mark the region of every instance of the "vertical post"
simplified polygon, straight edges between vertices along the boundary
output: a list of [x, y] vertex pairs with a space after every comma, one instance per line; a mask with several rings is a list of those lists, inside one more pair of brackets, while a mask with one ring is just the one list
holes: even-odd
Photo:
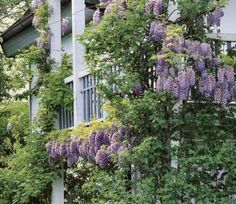
[[[59, 0], [48, 0], [49, 9], [51, 9], [49, 24], [51, 37], [50, 44], [50, 56], [55, 62], [56, 63], [60, 64], [61, 62], [61, 47], [62, 49], [61, 40], [61, 1]], [[52, 184], [52, 198], [51, 203], [54, 204], [64, 204], [64, 184], [63, 169], [60, 177], [55, 178], [55, 179]], [[58, 126], [58, 125], [59, 124], [55, 125]]]
[[[40, 101], [38, 97], [34, 95], [31, 95], [30, 98], [30, 118], [32, 123], [34, 124], [37, 119], [39, 107], [39, 101]], [[33, 77], [30, 85], [30, 89], [33, 89], [36, 85], [38, 78], [35, 74], [34, 75], [33, 73]], [[36, 72], [36, 68], [35, 65], [33, 65], [30, 67], [34, 74], [35, 72]]]
[[61, 1], [59, 0], [48, 0], [49, 9], [51, 10], [49, 22], [50, 32], [51, 36], [50, 45], [50, 56], [56, 63], [60, 63], [61, 61], [61, 47], [62, 49], [61, 40]]
[[85, 0], [72, 0], [72, 37], [73, 59], [73, 85], [74, 89], [73, 93], [74, 97], [74, 125], [76, 126], [81, 122], [83, 121], [83, 96], [81, 92], [82, 90], [82, 82], [79, 78], [79, 74], [80, 72], [86, 70], [85, 66], [83, 56], [84, 58], [84, 47], [79, 43], [77, 39], [78, 35], [83, 33], [85, 26]]

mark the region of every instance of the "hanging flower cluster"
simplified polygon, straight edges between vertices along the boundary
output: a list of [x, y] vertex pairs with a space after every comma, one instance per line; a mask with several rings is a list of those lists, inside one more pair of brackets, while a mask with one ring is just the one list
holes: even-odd
[[63, 18], [61, 24], [61, 31], [62, 35], [66, 35], [64, 34], [66, 33], [68, 29], [69, 21], [67, 18]]
[[41, 49], [46, 48], [48, 48], [51, 40], [51, 33], [49, 30], [48, 32], [42, 33], [41, 34], [39, 38], [37, 40], [37, 47]]
[[39, 28], [40, 24], [40, 18], [39, 17], [35, 15], [32, 22], [33, 25], [36, 29]]
[[[235, 97], [235, 88], [236, 90], [233, 68], [229, 67], [220, 67], [220, 57], [214, 57], [210, 44], [191, 40], [180, 37], [172, 37], [168, 36], [167, 26], [164, 21], [161, 20], [160, 16], [162, 15], [164, 6], [162, 0], [149, 0], [146, 5], [146, 15], [152, 15], [156, 18], [150, 25], [150, 27], [148, 39], [154, 42], [157, 42], [162, 45], [158, 53], [158, 58], [156, 62], [156, 72], [157, 78], [156, 87], [157, 91], [161, 92], [166, 91], [170, 93], [179, 101], [188, 99], [191, 89], [195, 89], [198, 88], [199, 92], [205, 97], [211, 97], [215, 102], [224, 106]], [[220, 21], [224, 14], [223, 10], [221, 8], [217, 8], [212, 12], [208, 14], [208, 24], [220, 26]], [[174, 55], [178, 60], [171, 63]], [[216, 66], [219, 71], [218, 76], [215, 70]]]
[[132, 88], [132, 93], [134, 96], [138, 96], [142, 94], [143, 93], [143, 89], [141, 84], [139, 83], [135, 83]]
[[163, 1], [161, 0], [149, 0], [146, 6], [146, 13], [147, 15], [154, 14], [155, 17], [159, 17], [162, 13], [164, 8]]
[[[43, 12], [39, 9], [48, 9], [48, 7], [47, 6], [43, 7], [45, 5], [47, 5], [45, 0], [34, 0], [32, 3], [32, 7], [34, 11], [34, 16], [32, 24], [40, 33], [40, 35], [38, 39], [37, 40], [37, 47], [41, 49], [46, 48], [48, 48], [49, 44], [50, 44], [51, 32], [50, 33], [47, 23], [48, 25], [48, 12]], [[40, 12], [36, 12], [39, 10], [40, 10]], [[43, 24], [45, 24], [46, 21], [46, 25]], [[43, 15], [38, 15], [41, 14]], [[44, 23], [42, 23], [43, 21]]]
[[[236, 97], [236, 86], [235, 82], [234, 71], [232, 67], [222, 67], [220, 64], [220, 59], [217, 57], [213, 57], [213, 53], [210, 44], [196, 41], [187, 40], [183, 38], [179, 37], [180, 38], [167, 39], [163, 39], [163, 48], [158, 54], [159, 57], [156, 62], [156, 73], [158, 77], [156, 87], [157, 91], [161, 92], [166, 91], [170, 93], [179, 101], [183, 100], [187, 100], [190, 92], [191, 88], [198, 88], [199, 91], [204, 97], [211, 98], [217, 103], [225, 107], [228, 102]], [[176, 65], [169, 63], [170, 58], [166, 57], [168, 53], [173, 53], [181, 59], [183, 60], [181, 67], [175, 67]], [[219, 68], [218, 69], [216, 78], [215, 73], [215, 67]]]
[[100, 16], [101, 14], [99, 9], [97, 9], [94, 14], [93, 17], [93, 23], [94, 25], [98, 25], [100, 21]]
[[213, 25], [220, 26], [221, 19], [224, 15], [224, 13], [222, 9], [220, 8], [216, 8], [213, 12], [209, 13], [207, 17], [208, 25], [211, 26], [215, 26]]
[[[126, 9], [123, 4], [121, 0], [100, 0], [100, 4], [99, 7], [105, 8], [104, 15], [107, 15], [112, 12], [113, 8], [116, 6], [118, 6], [119, 9], [118, 14], [118, 19], [122, 19], [126, 17], [125, 16]], [[93, 19], [93, 23], [94, 25], [98, 25], [100, 23], [101, 17], [101, 12], [99, 8], [94, 12]]]
[[100, 131], [92, 133], [88, 138], [82, 141], [80, 140], [74, 140], [63, 142], [57, 141], [49, 142], [46, 146], [47, 151], [49, 154], [49, 159], [50, 163], [54, 162], [62, 158], [67, 158], [67, 163], [69, 167], [73, 165], [81, 157], [87, 159], [89, 162], [98, 164], [102, 168], [106, 168], [112, 161], [112, 155], [117, 155], [121, 151], [125, 151], [129, 148], [125, 140], [127, 135], [127, 131], [123, 128], [121, 128], [116, 132], [113, 127], [108, 131], [100, 130]]
[[166, 28], [164, 24], [155, 22], [152, 22], [150, 26], [150, 31], [149, 35], [151, 40], [157, 41], [161, 40], [166, 37]]
[[33, 10], [37, 9], [42, 6], [45, 2], [44, 0], [33, 0], [32, 3], [31, 7], [32, 5], [32, 9], [35, 9]]

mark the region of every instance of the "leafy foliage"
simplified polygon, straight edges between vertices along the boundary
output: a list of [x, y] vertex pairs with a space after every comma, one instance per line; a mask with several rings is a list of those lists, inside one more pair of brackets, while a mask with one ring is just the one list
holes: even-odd
[[0, 198], [1, 203], [38, 203], [36, 202], [45, 203], [49, 203], [50, 195], [51, 183], [55, 175], [54, 170], [48, 165], [47, 158], [47, 154], [45, 150], [45, 142], [43, 138], [36, 134], [27, 137], [27, 138], [25, 147], [19, 144], [15, 144], [15, 150], [16, 152], [6, 159], [7, 168], [0, 169], [0, 178], [1, 182], [0, 189], [1, 189]]
[[43, 75], [43, 83], [39, 90], [40, 104], [40, 108], [38, 118], [39, 127], [41, 128], [43, 132], [49, 132], [54, 128], [55, 120], [56, 119], [58, 114], [59, 108], [64, 107], [65, 107], [69, 108], [73, 101], [73, 97], [71, 89], [68, 87], [64, 81], [65, 78], [71, 75], [71, 63], [70, 58], [69, 56], [65, 56], [61, 65], [56, 70]]
[[[121, 182], [128, 183], [129, 187], [136, 192], [131, 197], [139, 203], [156, 203], [159, 199], [160, 203], [189, 203], [193, 198], [199, 203], [231, 203], [235, 184], [235, 164], [233, 160], [235, 156], [235, 107], [223, 108], [213, 103], [212, 100], [206, 99], [196, 92], [197, 84], [193, 86], [193, 96], [194, 101], [180, 100], [176, 102], [176, 98], [169, 92], [156, 90], [156, 81], [166, 73], [156, 74], [156, 64], [161, 58], [165, 58], [173, 69], [179, 72], [181, 66], [195, 66], [195, 56], [187, 57], [192, 48], [187, 48], [187, 53], [177, 53], [179, 48], [173, 39], [181, 37], [186, 38], [188, 43], [198, 41], [205, 50], [204, 56], [209, 54], [211, 49], [219, 52], [217, 47], [210, 46], [206, 41], [213, 44], [211, 40], [206, 38], [204, 30], [210, 28], [202, 23], [201, 19], [217, 8], [225, 5], [228, 1], [198, 1], [198, 3], [191, 1], [177, 1], [178, 9], [180, 16], [176, 21], [169, 21], [167, 11], [169, 1], [165, 1], [162, 15], [160, 15], [160, 6], [158, 12], [152, 3], [157, 1], [131, 1], [121, 4], [111, 3], [113, 11], [103, 17], [92, 26], [86, 29], [84, 34], [79, 38], [86, 48], [86, 60], [92, 74], [104, 79], [99, 86], [101, 92], [111, 108], [109, 117], [114, 118], [129, 129], [129, 139], [133, 147], [122, 158], [114, 168], [112, 174], [115, 178], [119, 173], [124, 171], [129, 172], [132, 178], [128, 177], [119, 178]], [[112, 193], [112, 185], [106, 182], [106, 174], [97, 174], [101, 186], [111, 186], [99, 193], [91, 188], [91, 202], [99, 201], [103, 203], [110, 202], [109, 198], [102, 198], [108, 192]], [[158, 29], [152, 28], [152, 22], [162, 23], [166, 24], [166, 36]], [[234, 61], [225, 57], [223, 63], [234, 65]], [[196, 81], [202, 78], [201, 73], [196, 73]], [[123, 8], [125, 12], [121, 19], [119, 13]], [[90, 179], [84, 186], [95, 183]], [[149, 33], [155, 32], [151, 34], [157, 38], [149, 39]], [[128, 199], [123, 203], [130, 203]], [[120, 195], [120, 200], [124, 199]], [[101, 200], [96, 200], [97, 196]]]
[[[226, 4], [225, 0], [219, 1], [214, 0], [193, 2], [185, 0], [169, 1], [163, 1], [163, 6], [161, 1], [131, 0], [118, 2], [104, 1], [100, 6], [106, 6], [105, 16], [100, 19], [101, 15], [99, 8], [95, 13], [94, 20], [95, 26], [90, 25], [79, 39], [86, 48], [86, 60], [92, 74], [102, 80], [98, 87], [107, 103], [109, 118], [127, 129], [127, 139], [130, 145], [130, 150], [122, 151], [117, 155], [113, 155], [114, 162], [105, 169], [90, 163], [82, 158], [76, 158], [75, 165], [65, 170], [66, 196], [68, 203], [169, 203], [190, 203], [193, 198], [199, 203], [220, 203], [229, 204], [234, 202], [232, 197], [235, 192], [236, 177], [235, 170], [236, 166], [235, 159], [236, 120], [234, 107], [219, 106], [203, 96], [197, 90], [197, 84], [192, 83], [193, 97], [191, 101], [173, 96], [172, 92], [165, 90], [160, 91], [157, 87], [157, 82], [163, 73], [157, 74], [157, 64], [161, 58], [165, 58], [168, 66], [168, 71], [174, 68], [174, 75], [180, 72], [181, 66], [193, 66], [196, 72], [196, 81], [202, 80], [205, 76], [196, 64], [196, 48], [200, 48], [202, 56], [198, 60], [205, 63], [210, 62], [219, 54], [219, 47], [212, 46], [220, 43], [206, 38], [204, 29], [211, 29], [203, 23], [202, 18], [208, 15]], [[65, 60], [57, 71], [47, 55], [48, 29], [47, 31], [48, 9], [46, 5], [35, 10], [36, 16], [40, 17], [41, 23], [38, 28], [41, 32], [42, 49], [33, 48], [26, 56], [30, 63], [34, 61], [40, 74], [37, 86], [41, 100], [40, 109], [37, 126], [41, 130], [25, 138], [25, 145], [15, 144], [14, 149], [15, 153], [5, 160], [6, 168], [1, 169], [0, 184], [0, 198], [2, 203], [48, 203], [50, 184], [57, 171], [58, 163], [53, 167], [48, 166], [47, 160], [48, 156], [44, 147], [49, 139], [62, 142], [72, 141], [73, 136], [84, 140], [89, 139], [92, 133], [113, 125], [109, 122], [92, 124], [90, 128], [80, 127], [74, 131], [53, 132], [44, 138], [47, 133], [54, 129], [54, 121], [57, 116], [57, 110], [62, 106], [69, 106], [72, 101], [71, 93], [64, 83], [64, 78], [70, 75], [70, 65], [69, 60]], [[178, 3], [178, 10], [181, 16], [175, 21], [170, 21], [167, 8], [170, 2]], [[221, 65], [227, 64], [235, 66], [233, 53], [229, 56], [224, 56]], [[218, 68], [218, 64], [206, 66], [210, 74], [218, 74], [213, 68]], [[190, 47], [184, 45], [180, 53], [177, 52], [180, 39]], [[227, 72], [226, 83], [231, 73]], [[68, 152], [73, 152], [73, 143]], [[107, 153], [105, 148], [101, 148], [103, 152]]]

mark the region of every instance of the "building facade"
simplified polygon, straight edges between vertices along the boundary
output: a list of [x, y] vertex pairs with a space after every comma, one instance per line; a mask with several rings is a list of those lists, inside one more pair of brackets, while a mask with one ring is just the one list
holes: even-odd
[[[96, 86], [97, 80], [90, 76], [88, 71], [84, 62], [84, 57], [85, 51], [83, 47], [77, 40], [77, 36], [82, 33], [87, 24], [91, 21], [96, 8], [97, 0], [48, 0], [49, 5], [53, 10], [49, 23], [50, 28], [52, 35], [50, 45], [50, 52], [51, 58], [60, 63], [63, 52], [72, 55], [73, 65], [73, 71], [72, 75], [65, 79], [65, 83], [73, 90], [74, 102], [72, 110], [68, 110], [62, 107], [58, 114], [58, 121], [55, 123], [58, 129], [72, 128], [83, 122], [88, 122], [95, 116], [98, 118], [103, 118], [103, 113], [101, 107], [101, 99], [99, 95], [96, 91]], [[32, 24], [34, 14], [32, 12], [28, 12], [18, 21], [6, 30], [1, 36], [3, 40], [2, 47], [6, 56], [11, 57], [17, 55], [18, 51], [28, 47], [30, 45], [34, 44], [39, 36], [39, 34], [35, 29]], [[234, 20], [236, 17], [236, 0], [231, 0], [224, 10], [224, 16], [222, 19], [220, 28], [212, 28], [212, 33], [208, 33], [209, 37], [219, 39], [225, 41], [224, 50], [235, 49], [236, 37], [236, 24]], [[64, 198], [63, 193], [64, 189], [63, 184], [63, 178], [57, 178], [53, 184], [52, 202], [57, 204], [64, 203]], [[30, 116], [32, 120], [37, 116], [40, 100], [40, 99], [33, 95], [30, 98]], [[68, 30], [62, 35], [61, 28], [61, 23], [64, 18], [68, 19]], [[175, 20], [178, 16], [178, 14], [175, 10], [175, 6], [173, 4], [168, 11], [172, 14], [171, 19]], [[37, 77], [35, 76], [30, 86], [31, 88], [34, 87]]]

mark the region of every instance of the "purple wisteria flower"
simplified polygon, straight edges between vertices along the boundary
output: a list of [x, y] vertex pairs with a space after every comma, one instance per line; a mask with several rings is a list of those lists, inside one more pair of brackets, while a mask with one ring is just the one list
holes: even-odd
[[179, 88], [184, 91], [185, 90], [189, 88], [189, 82], [187, 74], [184, 70], [181, 70], [178, 72], [177, 81], [179, 85]]
[[50, 142], [46, 144], [46, 149], [47, 153], [49, 153], [50, 155], [52, 148], [52, 143]]
[[205, 73], [204, 77], [201, 78], [203, 79], [199, 81], [199, 89], [200, 93], [206, 97], [208, 97], [212, 96], [212, 95], [214, 91], [216, 86], [216, 82], [215, 77], [211, 74]]
[[106, 6], [104, 13], [104, 15], [107, 15], [111, 13], [113, 9], [111, 4], [110, 4]]
[[211, 26], [215, 26], [213, 25], [220, 26], [221, 20], [221, 19], [224, 15], [224, 13], [222, 9], [220, 8], [216, 8], [213, 12], [209, 13], [207, 17], [208, 25]]
[[221, 61], [222, 60], [218, 57], [213, 58], [213, 59], [212, 63], [213, 62], [212, 66], [216, 66], [220, 65]]
[[123, 127], [122, 127], [118, 129], [118, 136], [119, 142], [122, 142], [124, 139], [127, 133], [127, 130]]
[[165, 25], [160, 23], [154, 22], [152, 22], [150, 26], [150, 30], [149, 35], [150, 39], [153, 40], [158, 41], [164, 39], [166, 36], [166, 29]]
[[223, 83], [218, 83], [214, 93], [214, 99], [215, 103], [220, 104], [221, 104], [224, 108], [230, 99], [231, 97], [229, 90], [228, 89], [228, 87], [226, 83], [221, 84]]
[[142, 86], [140, 83], [136, 83], [136, 85], [135, 83], [132, 89], [133, 94], [136, 96], [137, 96], [141, 95], [143, 91]]
[[158, 17], [162, 14], [163, 8], [163, 4], [162, 0], [155, 0], [155, 3], [153, 8], [153, 12], [156, 17]]
[[38, 28], [40, 25], [40, 20], [38, 16], [34, 15], [34, 17], [32, 23], [35, 28]]
[[101, 130], [96, 134], [95, 141], [95, 146], [94, 146], [96, 153], [98, 151], [100, 147], [104, 144], [105, 134], [106, 133], [102, 130]]
[[185, 40], [182, 38], [175, 38], [171, 41], [173, 42], [171, 44], [174, 46], [171, 46], [171, 49], [175, 52], [179, 54], [183, 53], [185, 50]]
[[42, 49], [47, 46], [48, 47], [49, 47], [51, 38], [51, 33], [49, 32], [47, 33], [42, 33], [38, 39], [37, 40], [37, 47], [41, 49]]
[[79, 153], [78, 149], [77, 148], [77, 141], [73, 140], [70, 142], [70, 155], [74, 157], [78, 157]]
[[166, 59], [164, 58], [159, 58], [156, 62], [156, 74], [159, 75], [161, 74], [168, 68], [166, 63]]
[[149, 0], [147, 4], [146, 5], [146, 14], [149, 15], [152, 13], [157, 17], [158, 17], [162, 14], [164, 6], [163, 5], [163, 1], [161, 0]]
[[211, 56], [212, 54], [212, 50], [210, 44], [206, 43], [202, 43], [201, 46], [201, 53], [202, 55], [208, 57], [206, 56]]
[[110, 157], [107, 152], [107, 146], [103, 145], [98, 151], [95, 158], [96, 164], [98, 164], [102, 169], [103, 167], [103, 169], [107, 167], [110, 162]]
[[33, 0], [32, 3], [31, 7], [32, 5], [32, 9], [37, 9], [43, 5], [44, 1], [45, 0]]
[[85, 140], [77, 140], [73, 139], [69, 141], [61, 142], [56, 140], [52, 142], [48, 142], [46, 145], [46, 149], [49, 155], [49, 163], [52, 164], [58, 160], [62, 158], [66, 158], [68, 167], [70, 167], [78, 161], [79, 157], [85, 158], [89, 162], [98, 164], [101, 168], [105, 168], [112, 162], [112, 158], [118, 156], [118, 152], [122, 149], [122, 146], [124, 142], [127, 131], [124, 127], [117, 128], [117, 127], [112, 126], [108, 131], [101, 130], [97, 132], [94, 132], [88, 136]]
[[224, 83], [228, 83], [230, 87], [231, 86], [234, 85], [235, 81], [234, 73], [234, 69], [231, 67], [224, 67], [226, 68], [222, 68], [218, 70], [218, 80], [221, 84]]
[[89, 142], [86, 138], [86, 141], [85, 139], [79, 147], [79, 151], [81, 156], [86, 157], [89, 153]]
[[93, 19], [93, 23], [94, 25], [98, 25], [100, 21], [100, 16], [101, 14], [99, 9], [98, 9], [94, 12]]
[[194, 70], [192, 69], [194, 68], [188, 68], [187, 71], [187, 79], [190, 86], [194, 86], [196, 81], [196, 75]]
[[169, 76], [164, 80], [164, 88], [163, 86], [164, 90], [165, 90], [169, 92], [171, 92], [171, 91], [173, 87], [174, 80], [173, 77]]
[[112, 2], [112, 0], [100, 0], [100, 3], [108, 5], [107, 4], [113, 3]]
[[68, 29], [69, 21], [67, 18], [63, 18], [61, 24], [61, 31], [63, 36], [64, 36]]
[[171, 92], [176, 99], [179, 99], [180, 95], [180, 89], [179, 84], [175, 81], [174, 80]]
[[107, 149], [107, 152], [111, 154], [117, 154], [121, 146], [121, 144], [119, 143], [115, 143], [111, 144]]
[[162, 77], [160, 77], [157, 79], [156, 86], [157, 91], [162, 92], [164, 89], [164, 81]]
[[150, 15], [153, 10], [155, 4], [155, 0], [149, 0], [147, 4], [146, 5], [146, 14]]
[[54, 143], [53, 141], [50, 157], [51, 155], [52, 160], [54, 160], [54, 161], [58, 159], [60, 154], [59, 153], [59, 148], [60, 144], [59, 141], [55, 141]]
[[121, 19], [125, 18], [125, 9], [123, 7], [118, 13], [118, 18]]
[[197, 69], [201, 72], [205, 70], [206, 66], [204, 61], [200, 60], [198, 61], [196, 61], [196, 65]]
[[67, 155], [67, 143], [62, 142], [60, 145], [59, 150], [60, 157], [63, 157]]
[[80, 155], [79, 154], [79, 150], [77, 148], [77, 141], [73, 140], [71, 141], [69, 142], [71, 143], [67, 143], [65, 148], [66, 148], [67, 164], [70, 167], [77, 161]]
[[95, 146], [96, 142], [95, 144], [96, 133], [92, 133], [88, 139], [89, 141], [89, 150], [88, 155], [90, 158], [94, 158], [97, 152], [96, 150], [98, 149], [95, 149]]
[[[195, 41], [189, 39], [185, 39], [181, 37], [181, 38], [163, 39], [162, 46], [163, 48], [158, 52], [159, 58], [156, 62], [156, 73], [157, 77], [156, 86], [156, 90], [159, 92], [168, 91], [177, 101], [187, 100], [190, 89], [193, 89], [200, 92], [203, 96], [216, 102], [224, 107], [232, 99], [236, 97], [236, 90], [234, 69], [230, 66], [220, 67], [221, 61], [219, 57], [215, 57], [210, 44], [205, 42]], [[152, 23], [150, 31], [150, 36], [154, 39], [160, 39], [160, 37], [154, 37], [160, 35], [156, 33], [162, 29], [155, 29], [158, 23], [154, 22]], [[185, 60], [181, 65], [181, 70], [173, 64], [172, 54], [178, 58]], [[170, 57], [160, 58], [164, 53], [168, 57], [168, 53], [171, 53]], [[195, 65], [192, 67], [182, 67], [189, 64], [189, 62]], [[219, 16], [222, 15], [218, 9], [215, 14]], [[149, 6], [153, 4], [153, 1], [149, 1]], [[214, 71], [216, 67], [218, 70]]]

